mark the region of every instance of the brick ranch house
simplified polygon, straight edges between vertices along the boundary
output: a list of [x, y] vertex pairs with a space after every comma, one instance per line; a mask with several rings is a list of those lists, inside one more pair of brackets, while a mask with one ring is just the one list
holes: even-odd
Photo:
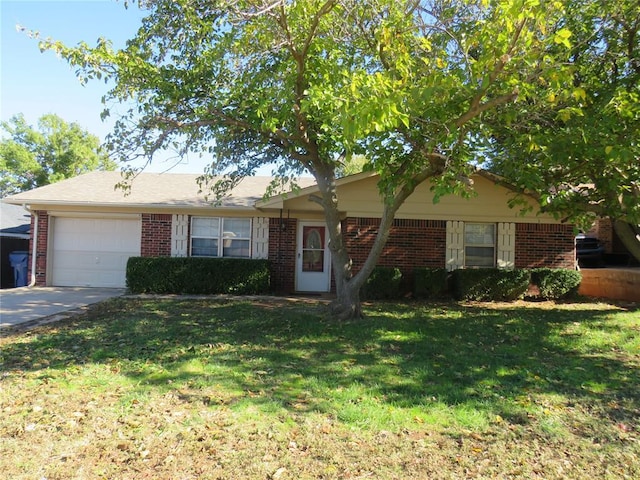
[[[79, 286], [124, 287], [126, 262], [130, 256], [223, 256], [268, 259], [271, 265], [272, 287], [275, 292], [326, 292], [331, 290], [331, 266], [326, 229], [320, 207], [308, 198], [318, 190], [308, 177], [300, 180], [301, 189], [266, 199], [262, 197], [271, 179], [267, 177], [247, 177], [217, 205], [212, 205], [199, 190], [195, 175], [143, 173], [134, 180], [129, 196], [113, 187], [122, 179], [119, 172], [94, 172], [8, 197], [6, 202], [28, 206], [32, 213], [29, 278], [39, 286]], [[449, 269], [481, 267], [515, 268], [546, 267], [575, 269], [576, 265], [573, 227], [537, 211], [534, 200], [530, 201], [533, 211], [525, 215], [507, 205], [514, 193], [481, 172], [473, 177], [476, 196], [466, 199], [455, 196], [445, 196], [435, 205], [428, 181], [420, 185], [398, 212], [389, 240], [379, 261], [379, 265], [399, 267], [408, 279], [415, 267], [445, 267]], [[362, 173], [337, 180], [344, 238], [356, 269], [362, 265], [376, 233], [382, 211], [375, 173]]]

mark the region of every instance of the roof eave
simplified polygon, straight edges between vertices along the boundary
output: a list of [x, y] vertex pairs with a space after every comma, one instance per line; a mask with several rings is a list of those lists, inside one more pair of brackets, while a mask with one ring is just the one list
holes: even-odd
[[0, 232], [0, 237], [4, 238], [8, 238], [27, 239], [27, 241], [30, 237], [30, 234], [26, 233], [16, 233], [4, 232]]
[[19, 199], [13, 200], [5, 198], [5, 202], [16, 205], [35, 205], [45, 207], [78, 207], [95, 209], [108, 208], [130, 209], [139, 211], [149, 209], [158, 210], [156, 209], [173, 210], [198, 209], [227, 210], [236, 210], [255, 211], [255, 207], [251, 205], [222, 205], [218, 206], [211, 204], [191, 204], [187, 203], [179, 204], [155, 203], [137, 203], [103, 202], [84, 202], [56, 201], [36, 199]]

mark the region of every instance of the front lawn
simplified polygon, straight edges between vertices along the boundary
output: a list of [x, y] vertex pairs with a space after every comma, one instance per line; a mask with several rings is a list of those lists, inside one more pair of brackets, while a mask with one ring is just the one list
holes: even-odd
[[248, 301], [148, 298], [122, 298], [108, 301], [73, 319], [25, 332], [2, 331], [0, 341], [0, 473], [10, 479], [299, 479], [640, 478], [640, 311], [636, 309], [604, 304], [374, 304], [366, 307], [367, 320], [338, 322], [326, 317], [320, 304], [310, 300], [269, 299]]

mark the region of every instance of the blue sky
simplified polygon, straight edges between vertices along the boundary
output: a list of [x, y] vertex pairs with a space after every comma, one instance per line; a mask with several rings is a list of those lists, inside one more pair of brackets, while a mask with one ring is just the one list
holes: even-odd
[[[16, 30], [16, 25], [21, 25], [29, 30], [38, 31], [42, 37], [60, 40], [69, 45], [74, 45], [83, 40], [92, 46], [100, 36], [113, 41], [115, 47], [122, 47], [128, 38], [134, 37], [144, 15], [135, 6], [125, 9], [123, 1], [107, 0], [0, 0], [0, 117], [4, 121], [21, 112], [29, 123], [36, 126], [38, 118], [44, 114], [53, 113], [70, 122], [76, 122], [91, 133], [103, 139], [110, 131], [112, 124], [101, 122], [100, 115], [102, 108], [101, 98], [107, 91], [109, 86], [99, 81], [92, 81], [83, 87], [77, 79], [72, 68], [64, 61], [51, 52], [40, 53], [37, 41]], [[203, 173], [204, 162], [199, 159], [190, 159], [188, 163], [176, 166], [171, 172]], [[147, 171], [165, 171], [174, 164], [159, 161], [148, 167]]]

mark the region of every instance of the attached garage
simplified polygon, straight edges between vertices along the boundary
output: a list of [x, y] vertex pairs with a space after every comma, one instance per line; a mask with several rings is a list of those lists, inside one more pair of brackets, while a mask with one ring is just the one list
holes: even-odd
[[126, 266], [129, 256], [140, 256], [141, 234], [141, 223], [139, 215], [98, 218], [55, 216], [51, 226], [53, 232], [51, 250], [50, 270], [51, 274], [50, 284], [54, 286], [80, 286], [121, 288], [126, 286]]

